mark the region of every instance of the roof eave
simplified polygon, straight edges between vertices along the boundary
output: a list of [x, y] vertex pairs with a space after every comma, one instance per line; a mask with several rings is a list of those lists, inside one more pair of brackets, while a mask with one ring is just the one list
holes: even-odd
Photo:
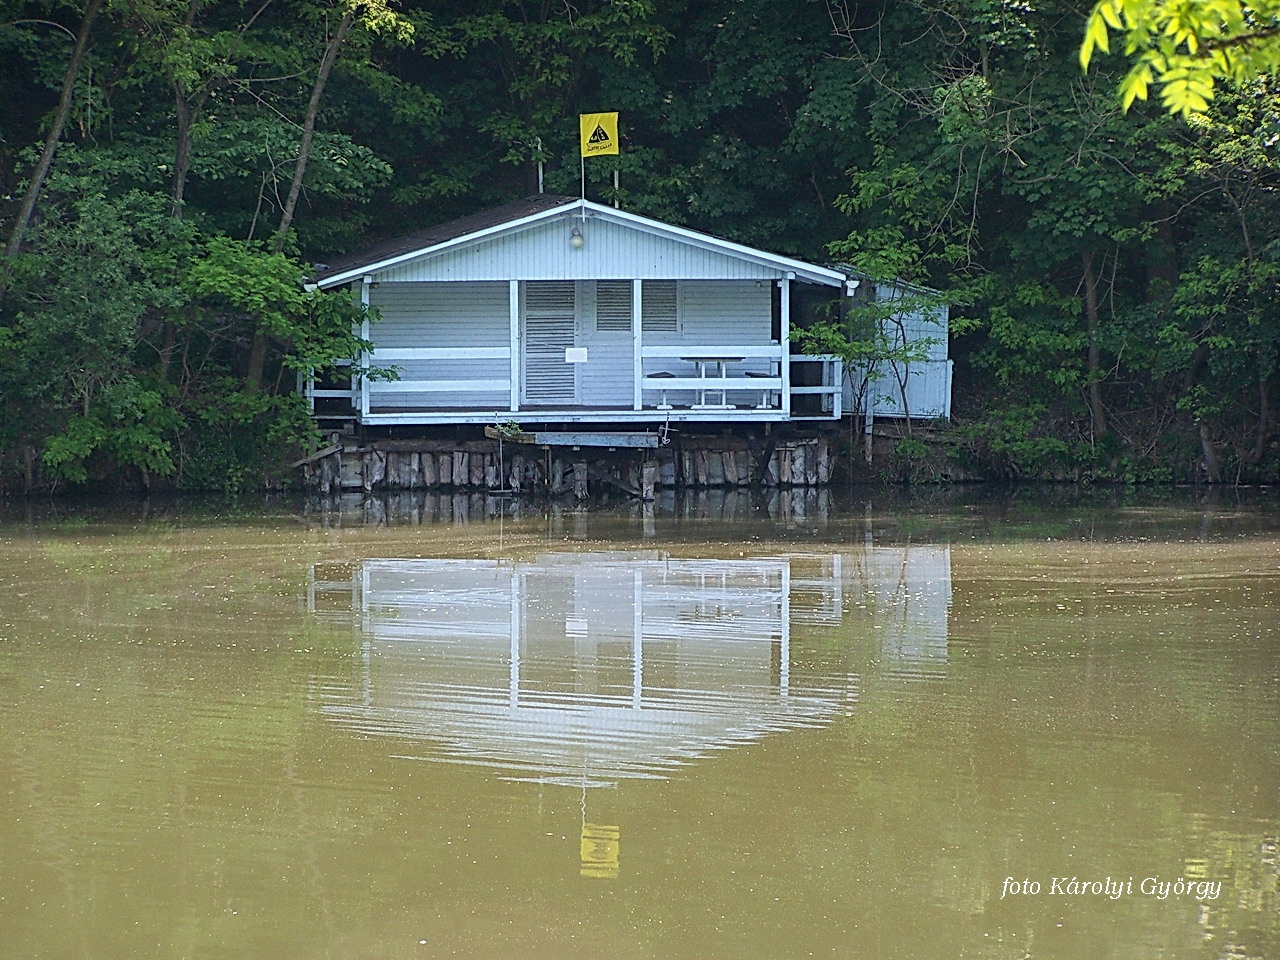
[[794, 274], [795, 278], [827, 286], [843, 286], [849, 277], [844, 272], [756, 249], [740, 244], [589, 201], [580, 201], [584, 208], [595, 214], [610, 217], [659, 235], [677, 238], [695, 245], [756, 263], [784, 274]]
[[580, 200], [572, 203], [558, 205], [520, 218], [485, 228], [402, 254], [350, 268], [332, 276], [318, 281], [317, 286], [324, 289], [340, 286], [362, 277], [379, 272], [412, 260], [508, 233], [518, 232], [546, 219], [561, 215], [568, 211], [580, 208], [585, 201]]
[[826, 286], [841, 287], [849, 278], [845, 272], [778, 255], [583, 199], [579, 199], [509, 221], [459, 236], [415, 250], [352, 267], [316, 282], [320, 289], [330, 289], [410, 261], [505, 234], [515, 233], [549, 219], [579, 213], [608, 218], [659, 236], [667, 237], [764, 266], [786, 277]]

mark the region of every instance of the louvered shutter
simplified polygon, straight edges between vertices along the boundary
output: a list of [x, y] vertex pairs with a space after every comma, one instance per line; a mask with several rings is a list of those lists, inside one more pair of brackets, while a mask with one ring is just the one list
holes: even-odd
[[642, 289], [642, 329], [644, 333], [677, 333], [678, 327], [676, 282], [672, 280], [659, 280], [657, 281], [644, 281]]
[[596, 332], [630, 332], [632, 320], [632, 288], [631, 281], [596, 281]]
[[525, 290], [524, 400], [530, 403], [573, 403], [576, 399], [576, 364], [565, 363], [565, 349], [575, 346], [575, 286], [573, 281], [543, 281], [527, 283]]

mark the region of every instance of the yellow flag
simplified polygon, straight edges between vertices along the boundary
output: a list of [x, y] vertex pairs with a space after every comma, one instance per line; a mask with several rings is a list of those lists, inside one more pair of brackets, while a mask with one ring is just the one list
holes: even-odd
[[619, 154], [618, 139], [618, 112], [610, 113], [580, 114], [580, 129], [581, 157], [585, 157], [610, 154], [615, 155]]

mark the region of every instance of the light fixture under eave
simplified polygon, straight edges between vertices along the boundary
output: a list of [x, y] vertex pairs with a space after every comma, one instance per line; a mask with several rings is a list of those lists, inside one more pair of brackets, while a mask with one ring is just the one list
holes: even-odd
[[584, 245], [585, 239], [580, 231], [577, 227], [572, 228], [569, 241], [571, 246], [575, 249], [581, 249]]

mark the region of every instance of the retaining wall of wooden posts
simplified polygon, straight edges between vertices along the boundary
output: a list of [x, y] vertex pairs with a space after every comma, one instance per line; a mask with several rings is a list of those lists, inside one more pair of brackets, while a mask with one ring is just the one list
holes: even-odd
[[542, 447], [491, 440], [383, 440], [362, 444], [338, 444], [301, 464], [309, 488], [324, 495], [349, 490], [453, 490], [588, 496], [591, 488], [601, 484], [647, 500], [653, 498], [655, 488], [820, 487], [831, 481], [830, 442], [822, 436], [797, 439], [752, 441], [739, 438], [687, 438], [656, 449]]

